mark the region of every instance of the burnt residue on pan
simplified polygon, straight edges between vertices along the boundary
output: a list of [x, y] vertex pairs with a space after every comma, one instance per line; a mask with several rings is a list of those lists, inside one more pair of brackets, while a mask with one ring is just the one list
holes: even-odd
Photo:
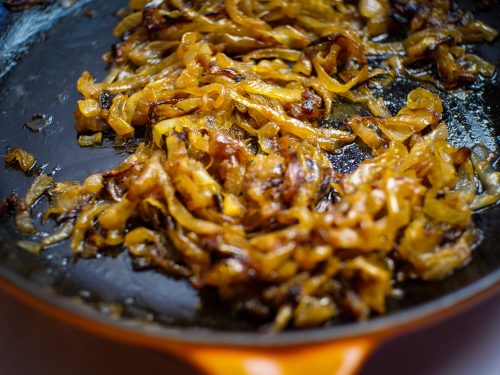
[[16, 12], [25, 10], [35, 6], [46, 6], [51, 5], [55, 2], [54, 1], [48, 0], [5, 0], [3, 4], [5, 8], [13, 12]]
[[[81, 180], [92, 172], [106, 170], [123, 160], [128, 154], [126, 149], [114, 149], [108, 139], [102, 147], [88, 149], [79, 147], [73, 124], [74, 103], [78, 100], [76, 81], [83, 70], [89, 70], [100, 80], [106, 73], [101, 57], [114, 42], [111, 30], [116, 21], [115, 12], [128, 4], [128, 0], [110, 1], [80, 1], [78, 7], [66, 8], [56, 4], [45, 9], [33, 8], [21, 13], [12, 14], [0, 7], [0, 63], [3, 69], [0, 73], [0, 151], [10, 146], [20, 147], [34, 154], [41, 163], [46, 163], [45, 172], [54, 171], [55, 180]], [[200, 326], [235, 331], [256, 330], [258, 323], [235, 316], [207, 289], [202, 297], [184, 280], [177, 280], [157, 271], [134, 272], [128, 253], [117, 248], [114, 253], [92, 259], [80, 259], [73, 256], [67, 243], [59, 244], [44, 251], [39, 258], [15, 248], [15, 240], [19, 238], [10, 217], [2, 217], [0, 224], [0, 270], [9, 269], [39, 285], [63, 295], [71, 296], [90, 303], [107, 315], [132, 317], [145, 321], [156, 321], [169, 326]], [[454, 110], [447, 118], [453, 144], [471, 147], [479, 142], [493, 151], [498, 151], [497, 131], [500, 125], [500, 84], [497, 76], [493, 81], [480, 81], [471, 86], [440, 94], [447, 108]], [[497, 206], [475, 216], [482, 240], [475, 250], [471, 263], [444, 281], [431, 283], [408, 281], [399, 286], [404, 292], [403, 297], [394, 297], [389, 303], [390, 312], [402, 310], [456, 291], [498, 270], [500, 266], [500, 235], [497, 229], [500, 225], [500, 208]], [[2, 164], [0, 168], [0, 199], [9, 196], [14, 192], [23, 195], [32, 180]], [[368, 155], [361, 147], [350, 145], [330, 156], [340, 172], [346, 173], [355, 168]], [[422, 84], [398, 79], [394, 84], [382, 90], [392, 110], [399, 109], [408, 92]], [[35, 133], [23, 126], [38, 112], [52, 117], [52, 123]], [[498, 43], [479, 47], [479, 54], [496, 63], [500, 62], [500, 48]], [[479, 13], [478, 17], [500, 29], [500, 6], [496, 5], [487, 13]], [[44, 29], [44, 38], [36, 37], [36, 43], [27, 43]], [[346, 107], [338, 112], [339, 117], [346, 112], [360, 109]], [[90, 9], [95, 16], [91, 18], [84, 16]], [[50, 231], [50, 225], [42, 229]]]

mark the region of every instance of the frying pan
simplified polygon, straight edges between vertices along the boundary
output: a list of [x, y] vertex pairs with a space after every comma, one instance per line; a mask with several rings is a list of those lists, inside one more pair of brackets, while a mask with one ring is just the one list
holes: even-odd
[[[15, 243], [19, 238], [11, 217], [0, 218], [0, 287], [30, 305], [63, 321], [103, 336], [170, 352], [212, 374], [347, 374], [356, 372], [372, 349], [385, 338], [443, 317], [495, 292], [500, 284], [500, 207], [496, 206], [474, 215], [481, 241], [475, 249], [471, 263], [441, 282], [407, 281], [400, 286], [405, 295], [388, 300], [389, 314], [361, 322], [337, 321], [326, 327], [272, 334], [262, 332], [257, 322], [234, 314], [209, 291], [195, 291], [186, 280], [175, 279], [156, 270], [134, 272], [129, 254], [119, 249], [93, 259], [78, 259], [72, 255], [67, 243], [48, 248], [38, 258], [16, 248]], [[88, 70], [100, 80], [107, 73], [100, 57], [115, 41], [110, 31], [116, 22], [115, 12], [128, 4], [126, 0], [110, 1], [81, 1], [73, 5], [63, 1], [43, 8], [33, 8], [21, 13], [11, 13], [0, 6], [0, 147], [3, 152], [9, 146], [20, 147], [36, 155], [39, 169], [55, 172], [56, 181], [81, 180], [90, 174], [110, 168], [128, 155], [130, 149], [113, 149], [111, 140], [106, 140], [102, 146], [91, 149], [79, 148], [73, 126], [73, 112], [78, 95], [74, 84], [83, 70]], [[466, 146], [481, 143], [497, 151], [497, 135], [500, 119], [500, 83], [497, 76], [493, 82], [481, 82], [442, 96], [446, 107], [454, 111], [447, 119], [453, 144]], [[17, 191], [22, 196], [33, 178], [3, 165], [0, 169], [0, 198]], [[387, 94], [395, 110], [400, 106], [404, 97], [417, 84], [397, 81]], [[477, 11], [477, 17], [500, 30], [500, 5], [493, 5], [490, 9]], [[346, 168], [363, 157], [358, 151], [347, 148], [331, 158]], [[478, 53], [498, 66], [500, 62], [499, 42], [478, 47]], [[37, 132], [31, 131], [24, 125], [34, 120], [42, 128]], [[464, 1], [459, 5], [471, 9], [476, 6]], [[50, 232], [50, 223], [41, 229]]]

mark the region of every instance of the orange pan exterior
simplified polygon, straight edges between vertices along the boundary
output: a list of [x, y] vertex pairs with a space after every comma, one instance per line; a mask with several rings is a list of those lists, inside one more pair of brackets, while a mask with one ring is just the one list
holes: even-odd
[[197, 367], [203, 373], [213, 375], [300, 375], [304, 374], [327, 375], [347, 375], [356, 374], [372, 351], [385, 340], [405, 332], [428, 325], [468, 308], [492, 295], [500, 290], [500, 281], [495, 283], [465, 299], [429, 314], [423, 314], [419, 317], [384, 327], [378, 331], [355, 335], [354, 337], [340, 338], [316, 342], [293, 343], [289, 345], [238, 345], [188, 342], [121, 327], [81, 314], [75, 313], [44, 300], [4, 279], [0, 278], [0, 289], [28, 306], [61, 322], [108, 339], [163, 351], [174, 355]]

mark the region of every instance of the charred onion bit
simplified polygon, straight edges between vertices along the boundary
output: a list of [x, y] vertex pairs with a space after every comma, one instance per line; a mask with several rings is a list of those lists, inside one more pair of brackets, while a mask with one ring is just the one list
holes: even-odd
[[13, 192], [10, 196], [6, 197], [0, 201], [0, 218], [7, 214], [8, 213], [17, 206], [19, 198], [17, 193]]
[[[357, 6], [341, 1], [240, 1], [236, 0], [152, 1], [132, 0], [130, 5], [134, 12], [124, 17], [113, 32], [123, 38], [108, 58], [112, 63], [108, 77], [100, 83], [85, 71], [77, 83], [82, 97], [76, 110], [77, 130], [88, 135], [79, 139], [83, 147], [101, 142], [101, 132], [112, 130], [119, 141], [134, 137], [137, 127], [148, 126], [147, 136], [130, 158], [112, 170], [88, 177], [83, 183], [36, 181], [30, 195], [49, 194], [51, 204], [45, 216], [61, 223], [57, 233], [39, 245], [44, 246], [72, 235], [71, 246], [76, 255], [90, 256], [107, 248], [122, 245], [134, 256], [136, 268], [157, 267], [190, 280], [196, 288], [212, 287], [232, 306], [271, 323], [274, 330], [321, 325], [340, 315], [363, 319], [385, 312], [387, 296], [391, 293], [398, 265], [403, 263], [410, 273], [426, 280], [440, 279], [467, 262], [475, 235], [470, 210], [498, 200], [498, 173], [480, 160], [490, 160], [485, 150], [475, 150], [471, 162], [469, 150], [450, 146], [439, 94], [420, 88], [409, 93], [405, 106], [392, 116], [381, 99], [374, 96], [368, 86], [374, 77], [393, 73], [370, 65], [367, 54], [395, 54], [401, 69], [423, 60], [434, 63], [446, 87], [492, 74], [492, 67], [464, 50], [462, 44], [491, 40], [497, 34], [485, 25], [453, 9], [448, 1], [409, 1], [361, 0]], [[334, 172], [327, 153], [356, 140], [371, 151], [373, 157], [348, 174]], [[352, 116], [341, 128], [327, 125], [333, 107], [346, 100], [366, 107], [373, 116]], [[377, 44], [368, 38], [389, 31], [394, 19], [405, 24], [409, 34], [403, 43]], [[20, 231], [31, 233], [34, 228], [26, 213], [33, 201], [27, 199], [18, 216]], [[485, 195], [477, 195], [478, 179], [485, 187]], [[34, 245], [23, 242], [22, 247], [36, 252]]]
[[491, 42], [498, 36], [498, 32], [482, 22], [473, 19], [471, 15], [458, 10], [451, 0], [437, 0], [411, 1], [395, 0], [393, 4], [393, 16], [399, 28], [402, 23], [408, 34], [403, 43], [406, 54], [401, 60], [402, 64], [409, 67], [417, 63], [429, 62], [434, 66], [441, 80], [446, 88], [452, 88], [463, 82], [474, 82], [478, 75], [489, 78], [493, 76], [495, 69], [493, 65], [485, 61], [478, 56], [468, 52], [464, 45], [483, 42]]

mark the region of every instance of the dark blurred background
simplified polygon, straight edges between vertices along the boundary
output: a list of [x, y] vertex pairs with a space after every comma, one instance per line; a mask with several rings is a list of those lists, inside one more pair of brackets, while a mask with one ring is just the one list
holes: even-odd
[[[196, 371], [185, 364], [163, 353], [116, 343], [99, 338], [62, 324], [33, 311], [0, 292], [0, 375], [21, 374], [82, 375], [137, 374], [200, 375]], [[458, 315], [434, 325], [390, 340], [379, 348], [369, 359], [360, 375], [396, 374], [415, 375], [500, 375], [500, 294]]]

